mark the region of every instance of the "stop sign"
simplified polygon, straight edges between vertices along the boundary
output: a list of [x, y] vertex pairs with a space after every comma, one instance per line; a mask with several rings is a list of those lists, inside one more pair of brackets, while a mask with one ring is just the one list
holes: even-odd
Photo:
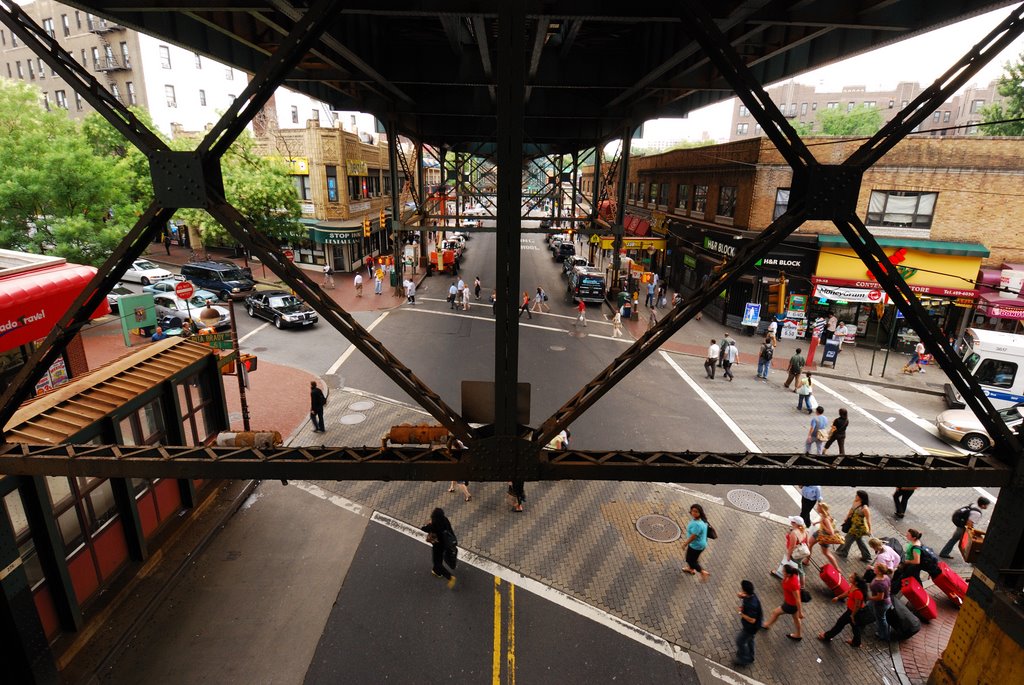
[[192, 283], [188, 281], [183, 281], [176, 284], [175, 289], [176, 296], [181, 299], [190, 299], [194, 293], [194, 287]]
[[289, 249], [286, 249], [282, 251], [285, 258], [292, 262], [294, 261], [294, 254], [293, 250]]

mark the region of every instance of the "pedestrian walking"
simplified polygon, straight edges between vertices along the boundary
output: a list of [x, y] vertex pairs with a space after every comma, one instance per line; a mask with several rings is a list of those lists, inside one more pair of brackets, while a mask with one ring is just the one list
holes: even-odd
[[803, 405], [808, 414], [814, 413], [811, 407], [811, 402], [813, 393], [812, 378], [810, 372], [801, 375], [796, 388], [796, 392], [798, 395], [798, 402], [796, 408], [799, 411]]
[[354, 284], [356, 292], [356, 297], [362, 297], [363, 291], [363, 278], [360, 272], [357, 272], [354, 277]]
[[953, 536], [949, 539], [940, 551], [939, 556], [947, 559], [952, 558], [951, 553], [952, 549], [962, 538], [967, 530], [972, 530], [981, 520], [983, 516], [983, 511], [987, 509], [990, 503], [989, 499], [985, 497], [979, 497], [977, 501], [977, 507], [970, 504], [960, 508], [953, 513], [952, 519], [955, 529]]
[[542, 288], [538, 286], [534, 295], [533, 301], [533, 305], [531, 308], [532, 312], [542, 313], [543, 299], [543, 293]]
[[469, 490], [469, 481], [451, 481], [448, 490], [449, 493], [455, 492], [456, 488], [458, 488], [460, 492], [464, 497], [464, 501], [468, 502], [472, 500], [472, 496]]
[[509, 482], [507, 496], [513, 512], [519, 513], [523, 512], [523, 503], [526, 499], [525, 492], [525, 482], [522, 480], [514, 480]]
[[893, 594], [899, 594], [903, 578], [913, 578], [921, 583], [921, 572], [928, 565], [924, 561], [924, 545], [922, 541], [922, 533], [916, 529], [910, 527], [905, 534], [906, 543], [902, 553], [902, 558], [897, 568], [893, 570]]
[[654, 328], [658, 323], [658, 317], [656, 308], [652, 307], [649, 311], [648, 322], [648, 330]]
[[448, 292], [448, 301], [450, 305], [450, 309], [455, 309], [456, 305], [456, 299], [458, 295], [457, 287], [455, 282], [452, 282]]
[[894, 503], [895, 510], [894, 514], [895, 518], [900, 519], [904, 518], [909, 500], [913, 494], [918, 488], [917, 486], [908, 487], [902, 486], [897, 486], [892, 496]]
[[829, 447], [834, 443], [838, 444], [839, 455], [845, 455], [845, 443], [846, 431], [849, 424], [848, 414], [848, 410], [841, 407], [838, 411], [839, 416], [833, 421], [828, 438], [824, 445], [822, 454], [827, 454]]
[[819, 485], [806, 485], [799, 486], [801, 495], [801, 510], [800, 515], [808, 529], [811, 525], [811, 511], [814, 510], [818, 502], [822, 500], [822, 491]]
[[170, 256], [171, 252], [170, 250], [171, 244], [171, 236], [169, 231], [165, 231], [164, 235], [163, 242], [167, 256]]
[[492, 290], [490, 297], [490, 303], [492, 306], [492, 315], [496, 317], [497, 294], [496, 290]]
[[892, 605], [891, 589], [892, 585], [892, 570], [883, 563], [876, 563], [873, 568], [874, 572], [874, 577], [868, 585], [868, 598], [875, 617], [876, 625], [876, 637], [883, 642], [888, 642], [890, 638], [886, 614], [888, 610]]
[[760, 347], [758, 358], [757, 377], [762, 381], [767, 382], [768, 377], [774, 352], [774, 345], [770, 335], [766, 335], [765, 339]]
[[870, 551], [864, 541], [864, 537], [871, 535], [871, 521], [868, 492], [857, 489], [853, 504], [849, 510], [841, 528], [846, 535], [844, 543], [835, 551], [838, 557], [847, 558], [851, 546], [855, 541], [861, 553], [861, 557], [864, 563], [871, 563]]
[[463, 279], [460, 277], [457, 283], [457, 288], [458, 302], [462, 303], [464, 296], [464, 292], [466, 289], [466, 285]]
[[731, 368], [738, 362], [738, 349], [734, 341], [724, 349], [723, 368], [723, 376], [727, 378], [730, 382], [734, 380], [734, 376]]
[[690, 575], [700, 574], [703, 581], [711, 574], [699, 564], [699, 558], [707, 546], [709, 527], [705, 513], [701, 505], [693, 503], [690, 508], [691, 520], [688, 524], [686, 530], [688, 537], [684, 542], [686, 550], [686, 567], [681, 570]]
[[818, 545], [823, 555], [834, 567], [838, 568], [839, 564], [831, 550], [832, 546], [842, 544], [843, 536], [838, 533], [835, 521], [831, 514], [829, 505], [823, 501], [818, 500], [816, 507], [819, 517], [818, 525], [810, 535], [809, 549], [812, 553], [814, 545]]
[[530, 297], [528, 292], [524, 290], [521, 305], [519, 309], [519, 314], [518, 318], [521, 318], [523, 312], [528, 314], [528, 319], [532, 319], [532, 315], [529, 310], [530, 301]]
[[586, 309], [586, 303], [582, 299], [578, 302], [577, 311], [578, 311], [577, 324], [581, 323], [585, 327], [587, 326]]
[[321, 287], [327, 289], [334, 289], [335, 285], [333, 275], [334, 274], [333, 269], [329, 264], [325, 264], [322, 269], [323, 277]]
[[416, 283], [414, 279], [409, 279], [406, 283], [406, 292], [407, 300], [408, 304], [415, 306]]
[[891, 571], [895, 571], [903, 559], [903, 551], [900, 549], [895, 549], [881, 540], [873, 537], [868, 540], [868, 545], [875, 554], [872, 564], [883, 564]]
[[427, 542], [431, 544], [432, 560], [432, 575], [443, 578], [447, 581], [447, 586], [450, 590], [455, 587], [457, 578], [446, 568], [446, 564], [453, 569], [456, 567], [456, 557], [454, 553], [457, 549], [457, 540], [449, 520], [441, 508], [435, 508], [432, 512], [428, 523], [421, 527], [422, 531], [427, 533]]
[[902, 369], [904, 373], [916, 373], [922, 370], [921, 367], [921, 359], [925, 354], [925, 346], [920, 340], [916, 345], [909, 361]]
[[810, 454], [811, 447], [814, 446], [818, 455], [821, 455], [823, 450], [823, 443], [827, 440], [828, 432], [828, 421], [824, 414], [824, 407], [820, 405], [814, 410], [814, 415], [810, 421], [810, 426], [808, 435], [805, 441], [805, 454]]
[[735, 344], [735, 340], [732, 339], [727, 331], [723, 335], [720, 345], [720, 351], [718, 359], [718, 368], [724, 368], [724, 363], [728, 347]]
[[771, 344], [773, 348], [777, 345], [778, 340], [777, 336], [778, 322], [774, 319], [772, 319], [769, 324], [767, 330], [767, 335], [770, 339]]
[[790, 359], [787, 367], [788, 371], [787, 379], [784, 384], [785, 389], [789, 389], [791, 383], [799, 378], [805, 365], [806, 361], [801, 353], [801, 349], [797, 348], [794, 354]]
[[736, 638], [737, 651], [734, 663], [740, 666], [751, 665], [755, 660], [755, 638], [763, 623], [763, 610], [759, 599], [755, 593], [754, 584], [749, 580], [741, 580], [741, 590], [736, 596], [741, 599], [741, 605], [738, 610], [741, 621], [741, 629]]
[[704, 365], [707, 377], [714, 380], [715, 368], [720, 351], [720, 348], [715, 339], [711, 339], [711, 341], [707, 351], [706, 359]]
[[313, 432], [325, 432], [324, 415], [324, 407], [326, 403], [326, 397], [315, 381], [310, 381], [310, 417], [314, 426]]
[[653, 282], [649, 282], [646, 289], [645, 304], [649, 308], [653, 307], [654, 303], [655, 287]]
[[622, 326], [622, 312], [621, 309], [614, 313], [611, 323], [613, 327], [612, 338], [623, 337]]
[[810, 553], [809, 534], [802, 518], [798, 516], [789, 516], [790, 527], [787, 531], [784, 539], [785, 545], [785, 553], [777, 568], [772, 575], [784, 580], [784, 567], [791, 562], [795, 563], [802, 580], [803, 576], [803, 565], [809, 562]]
[[382, 293], [384, 274], [383, 270], [379, 266], [374, 272], [374, 291], [375, 295], [381, 295]]
[[861, 644], [861, 627], [856, 620], [858, 612], [865, 606], [866, 598], [868, 594], [868, 587], [861, 575], [855, 572], [849, 575], [850, 586], [845, 592], [832, 599], [833, 603], [842, 599], [846, 599], [846, 609], [831, 629], [818, 635], [818, 639], [827, 643], [840, 634], [847, 625], [851, 627], [853, 634], [853, 639], [845, 642], [855, 648], [859, 648]]
[[801, 594], [801, 584], [799, 572], [796, 564], [791, 563], [783, 566], [784, 578], [782, 583], [783, 597], [783, 603], [773, 611], [769, 618], [763, 625], [763, 629], [769, 629], [778, 619], [784, 613], [792, 616], [795, 629], [795, 633], [787, 633], [788, 638], [797, 641], [802, 640], [803, 604]]
[[657, 299], [657, 306], [662, 309], [666, 307], [667, 303], [667, 282], [661, 281], [658, 286]]
[[480, 277], [476, 276], [474, 280], [474, 291], [475, 299], [479, 301], [480, 300], [481, 284]]
[[462, 307], [464, 311], [469, 311], [471, 306], [470, 301], [471, 290], [468, 287], [463, 290], [462, 295]]

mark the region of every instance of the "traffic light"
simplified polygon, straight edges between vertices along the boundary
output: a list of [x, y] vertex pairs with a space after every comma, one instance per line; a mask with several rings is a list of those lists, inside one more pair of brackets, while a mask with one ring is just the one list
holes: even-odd
[[379, 213], [380, 228], [385, 230], [386, 226], [386, 214], [384, 209], [381, 209]]
[[363, 237], [368, 239], [371, 235], [371, 220], [366, 216], [363, 221]]
[[250, 373], [257, 370], [257, 363], [258, 359], [256, 355], [248, 354], [242, 353], [244, 354], [240, 354], [240, 365], [244, 367], [245, 371]]
[[784, 273], [780, 272], [778, 282], [769, 286], [768, 309], [770, 314], [781, 314], [785, 312], [787, 282]]

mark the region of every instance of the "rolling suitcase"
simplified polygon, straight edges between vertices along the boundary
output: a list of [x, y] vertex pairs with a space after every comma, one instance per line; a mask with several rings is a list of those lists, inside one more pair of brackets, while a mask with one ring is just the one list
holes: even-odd
[[937, 610], [936, 605], [931, 596], [924, 590], [919, 581], [911, 577], [903, 579], [901, 583], [901, 592], [908, 602], [910, 606], [914, 611], [922, 620], [929, 621], [937, 618]]
[[967, 582], [956, 573], [944, 562], [939, 562], [938, 567], [939, 573], [933, 577], [935, 585], [941, 589], [948, 597], [959, 605], [963, 604], [964, 598], [967, 592]]
[[899, 641], [905, 640], [911, 637], [920, 631], [921, 625], [920, 621], [903, 602], [894, 600], [891, 607], [886, 611], [886, 619], [890, 629], [890, 638]]
[[845, 592], [851, 587], [847, 580], [837, 568], [831, 564], [826, 564], [821, 570], [819, 575], [821, 579], [832, 592], [834, 597], [837, 597]]

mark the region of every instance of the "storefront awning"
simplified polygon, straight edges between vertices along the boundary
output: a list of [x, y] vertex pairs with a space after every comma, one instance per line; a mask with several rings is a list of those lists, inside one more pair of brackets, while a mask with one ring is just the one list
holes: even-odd
[[[984, 258], [990, 255], [988, 248], [983, 245], [975, 243], [965, 243], [916, 239], [880, 237], [875, 237], [876, 242], [883, 247], [895, 247], [911, 249], [938, 254], [978, 257]], [[818, 235], [818, 244], [823, 247], [832, 246], [850, 249], [849, 244], [842, 235]]]
[[[622, 250], [628, 250], [665, 249], [667, 245], [666, 239], [662, 238], [638, 238], [624, 237], [622, 240]], [[614, 248], [614, 238], [609, 236], [601, 237], [601, 249], [609, 250]]]
[[363, 239], [362, 222], [345, 222], [335, 221], [333, 222], [320, 222], [309, 229], [309, 237], [312, 242], [328, 245], [339, 245], [357, 243]]
[[983, 291], [980, 295], [977, 307], [977, 313], [990, 317], [1013, 320], [1024, 320], [1024, 298], [1003, 298], [996, 292], [987, 292]]
[[[94, 267], [71, 264], [62, 264], [54, 267], [21, 272], [0, 280], [0, 352], [6, 352], [28, 343], [45, 338], [98, 271]], [[93, 319], [110, 313], [109, 303], [105, 300], [89, 317]]]

